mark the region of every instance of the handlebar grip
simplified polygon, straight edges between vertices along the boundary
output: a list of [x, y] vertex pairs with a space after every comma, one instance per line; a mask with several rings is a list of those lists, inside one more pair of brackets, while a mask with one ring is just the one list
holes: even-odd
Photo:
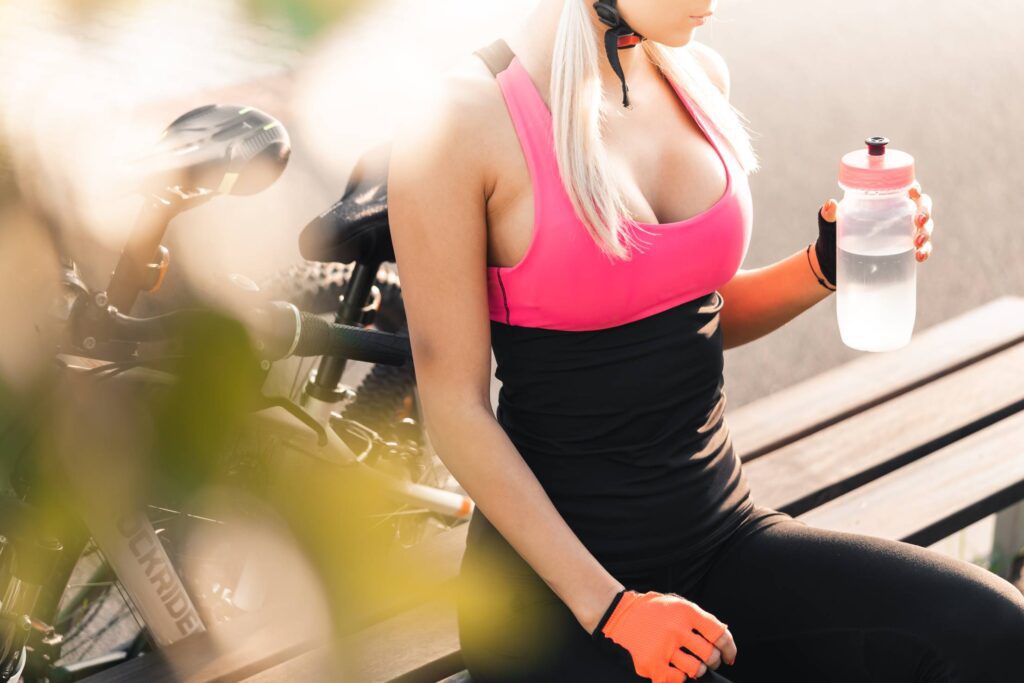
[[325, 321], [317, 316], [306, 312], [301, 312], [301, 329], [298, 341], [291, 355], [300, 356], [314, 356], [321, 355], [341, 357], [354, 360], [391, 365], [402, 365], [411, 358], [411, 350], [409, 338], [405, 336]]
[[[400, 335], [348, 325], [328, 322], [313, 314], [299, 311], [294, 305], [283, 302], [274, 302], [263, 310], [258, 333], [266, 358], [277, 359], [292, 356], [331, 356], [373, 363], [392, 365], [403, 365], [413, 356], [408, 336]], [[221, 317], [217, 313], [202, 309], [182, 310], [149, 318], [133, 318], [111, 309], [107, 312], [110, 337], [122, 340], [144, 342], [171, 338], [189, 325]]]

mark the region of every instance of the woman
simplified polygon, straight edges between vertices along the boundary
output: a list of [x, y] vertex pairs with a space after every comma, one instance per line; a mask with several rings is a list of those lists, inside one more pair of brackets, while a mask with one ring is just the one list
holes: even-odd
[[[722, 351], [768, 334], [834, 291], [835, 201], [818, 210], [819, 239], [770, 267], [739, 271], [750, 237], [751, 209], [746, 174], [757, 167], [746, 132], [728, 101], [728, 75], [720, 56], [691, 40], [709, 1], [621, 0], [590, 5], [590, 0], [541, 0], [516, 34], [458, 66], [432, 90], [436, 98], [409, 118], [394, 142], [389, 177], [389, 211], [425, 418], [433, 444], [477, 504], [463, 557], [458, 616], [463, 657], [475, 683], [518, 681], [908, 681], [1018, 682], [1024, 677], [1024, 659], [1012, 645], [1024, 642], [1024, 599], [1008, 583], [982, 569], [909, 544], [819, 529], [753, 503], [723, 416]], [[931, 200], [916, 187], [909, 193], [919, 206], [913, 247], [920, 262], [931, 252]], [[502, 384], [495, 421], [489, 395], [491, 345]]]

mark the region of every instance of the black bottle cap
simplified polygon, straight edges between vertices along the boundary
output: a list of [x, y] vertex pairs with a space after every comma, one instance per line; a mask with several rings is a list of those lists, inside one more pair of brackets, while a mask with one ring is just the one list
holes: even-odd
[[885, 154], [885, 146], [890, 142], [887, 138], [880, 136], [873, 136], [867, 138], [865, 141], [868, 147], [868, 154], [871, 156], [881, 156]]

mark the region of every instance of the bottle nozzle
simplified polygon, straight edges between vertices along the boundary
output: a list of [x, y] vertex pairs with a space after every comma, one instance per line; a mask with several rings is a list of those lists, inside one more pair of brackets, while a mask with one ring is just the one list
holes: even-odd
[[866, 138], [865, 142], [868, 147], [868, 156], [881, 156], [885, 154], [885, 146], [890, 142], [887, 138], [880, 136], [874, 136]]

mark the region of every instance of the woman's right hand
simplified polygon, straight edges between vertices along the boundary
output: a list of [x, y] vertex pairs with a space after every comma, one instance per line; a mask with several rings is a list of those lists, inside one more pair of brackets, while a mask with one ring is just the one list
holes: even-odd
[[600, 642], [623, 648], [630, 654], [637, 673], [657, 683], [678, 683], [702, 676], [708, 668], [717, 669], [723, 658], [731, 665], [736, 659], [736, 645], [726, 625], [692, 602], [674, 593], [660, 593], [652, 591], [641, 593], [630, 590], [624, 590], [617, 593], [591, 636]]

